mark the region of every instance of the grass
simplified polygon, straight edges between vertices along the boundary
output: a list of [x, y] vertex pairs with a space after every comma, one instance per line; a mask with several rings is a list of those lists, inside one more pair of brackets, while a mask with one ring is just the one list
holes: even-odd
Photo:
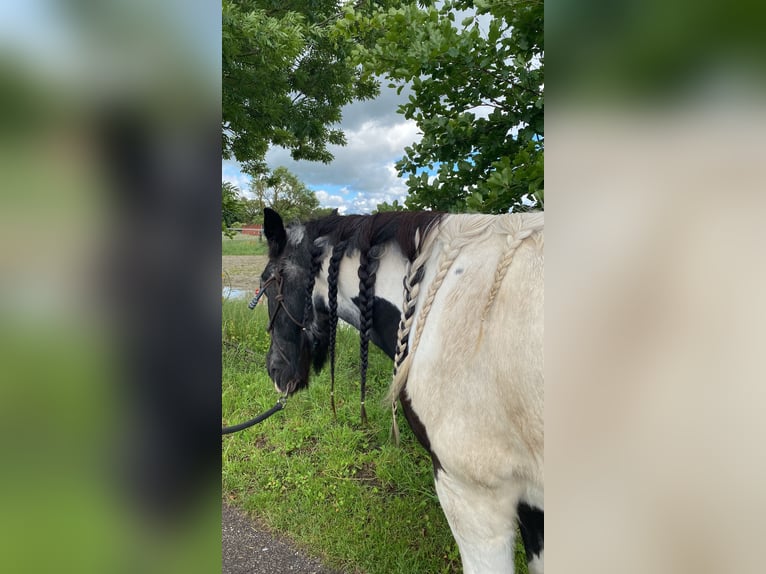
[[246, 235], [238, 234], [232, 240], [225, 236], [222, 237], [222, 255], [266, 255], [268, 250], [266, 241]]
[[[392, 362], [376, 348], [370, 348], [367, 407], [369, 425], [365, 428], [359, 424], [358, 359], [358, 333], [350, 328], [339, 328], [336, 370], [337, 421], [333, 419], [329, 403], [329, 368], [313, 378], [309, 389], [291, 397], [285, 410], [257, 426], [224, 439], [222, 476], [224, 497], [233, 504], [260, 517], [271, 529], [283, 533], [334, 568], [371, 574], [412, 573], [452, 573], [461, 571], [459, 553], [435, 494], [431, 463], [400, 414], [401, 445], [397, 448], [389, 437], [391, 411], [380, 404], [391, 378]], [[250, 312], [245, 301], [233, 300], [223, 304], [223, 424], [234, 424], [272, 407], [277, 396], [263, 365], [269, 344], [265, 308]], [[521, 544], [517, 546], [517, 572], [527, 572]]]

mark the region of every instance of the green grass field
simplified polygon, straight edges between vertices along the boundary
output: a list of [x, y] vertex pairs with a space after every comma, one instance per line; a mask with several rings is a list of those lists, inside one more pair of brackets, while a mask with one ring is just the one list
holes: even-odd
[[267, 255], [267, 241], [251, 236], [239, 234], [231, 239], [222, 236], [222, 255]]
[[[333, 417], [329, 402], [329, 367], [313, 378], [309, 389], [289, 398], [286, 409], [254, 428], [223, 438], [223, 495], [229, 502], [260, 517], [273, 530], [283, 533], [328, 564], [346, 571], [372, 574], [413, 573], [448, 573], [461, 571], [459, 553], [436, 497], [430, 459], [415, 439], [403, 417], [399, 415], [401, 445], [397, 448], [390, 437], [391, 411], [381, 403], [391, 378], [392, 362], [376, 348], [370, 348], [367, 407], [369, 426], [362, 428], [359, 417], [358, 364], [358, 333], [350, 328], [339, 328], [336, 374], [337, 421]], [[245, 301], [224, 301], [222, 334], [224, 342], [222, 396], [224, 425], [241, 422], [271, 407], [278, 396], [264, 368], [269, 341], [265, 307], [250, 312]], [[517, 545], [517, 572], [527, 572], [522, 548]]]

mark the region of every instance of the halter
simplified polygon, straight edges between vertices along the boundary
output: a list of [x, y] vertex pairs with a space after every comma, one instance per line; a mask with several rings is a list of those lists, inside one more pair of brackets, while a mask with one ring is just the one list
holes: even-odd
[[283, 309], [291, 321], [302, 330], [306, 332], [305, 317], [303, 322], [299, 322], [292, 314], [284, 303], [284, 296], [282, 292], [283, 280], [281, 274], [274, 272], [271, 276], [261, 287], [258, 294], [251, 301], [248, 306], [251, 311], [256, 307], [260, 299], [264, 294], [267, 287], [273, 283], [276, 283], [277, 293], [275, 300], [277, 304], [277, 309], [271, 317], [267, 329], [270, 334], [273, 330], [274, 324], [279, 311]]
[[308, 331], [305, 325], [307, 317], [304, 315], [303, 322], [299, 322], [288, 309], [284, 302], [284, 296], [282, 292], [284, 282], [281, 274], [276, 270], [261, 287], [257, 296], [253, 298], [248, 306], [252, 311], [256, 306], [260, 299], [266, 291], [267, 287], [272, 284], [276, 284], [277, 293], [274, 299], [277, 305], [276, 309], [270, 318], [267, 330], [272, 335], [271, 338], [272, 347], [277, 351], [285, 363], [291, 363], [286, 354], [273, 335], [273, 330], [275, 322], [280, 310], [283, 309], [289, 319], [304, 332]]

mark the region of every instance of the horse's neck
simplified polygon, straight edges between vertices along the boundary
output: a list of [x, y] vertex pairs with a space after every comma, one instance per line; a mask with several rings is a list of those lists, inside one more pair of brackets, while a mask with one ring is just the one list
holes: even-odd
[[[374, 294], [376, 299], [375, 312], [373, 320], [373, 340], [387, 352], [395, 347], [396, 330], [403, 302], [403, 281], [406, 271], [406, 259], [397, 246], [390, 243], [378, 263], [374, 287]], [[340, 264], [338, 279], [337, 312], [339, 317], [356, 328], [360, 329], [361, 317], [359, 307], [360, 281], [359, 277], [360, 253], [357, 251], [343, 258]], [[329, 254], [322, 267], [322, 271], [315, 284], [315, 292], [325, 303], [329, 302], [328, 285]]]

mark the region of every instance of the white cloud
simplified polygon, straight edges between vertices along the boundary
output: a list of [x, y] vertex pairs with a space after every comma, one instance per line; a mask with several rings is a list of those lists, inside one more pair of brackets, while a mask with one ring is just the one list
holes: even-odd
[[358, 194], [403, 193], [407, 187], [397, 175], [393, 164], [404, 155], [404, 148], [412, 144], [420, 138], [415, 122], [399, 118], [399, 122], [384, 124], [372, 118], [361, 123], [354, 129], [346, 129], [348, 145], [343, 147], [335, 146], [331, 149], [336, 159], [330, 164], [321, 164], [310, 162], [296, 162], [291, 159], [288, 151], [277, 148], [271, 149], [267, 155], [267, 162], [272, 168], [283, 165], [295, 173], [310, 186], [315, 188], [336, 187]]
[[[341, 127], [344, 131], [348, 142], [346, 146], [329, 146], [335, 158], [330, 164], [292, 160], [288, 150], [276, 147], [269, 150], [266, 159], [269, 168], [284, 166], [294, 173], [315, 192], [322, 206], [338, 208], [340, 213], [366, 213], [374, 209], [381, 202], [405, 201], [407, 190], [405, 181], [396, 174], [395, 163], [404, 156], [404, 148], [411, 145], [420, 138], [416, 124], [396, 112], [397, 108], [407, 97], [408, 93], [406, 89], [398, 96], [394, 90], [385, 87], [385, 82], [381, 90], [381, 96], [372, 101], [354, 103], [344, 108]], [[224, 162], [223, 181], [230, 181], [244, 191], [249, 187], [249, 177], [229, 167], [237, 167], [233, 162]]]
[[326, 207], [337, 208], [340, 214], [344, 214], [348, 211], [349, 205], [347, 199], [339, 195], [333, 195], [323, 190], [316, 190], [315, 194], [322, 207]]
[[230, 183], [236, 187], [247, 196], [251, 195], [247, 191], [249, 188], [250, 180], [250, 176], [243, 173], [239, 170], [239, 166], [235, 161], [223, 161], [222, 172], [222, 181]]

